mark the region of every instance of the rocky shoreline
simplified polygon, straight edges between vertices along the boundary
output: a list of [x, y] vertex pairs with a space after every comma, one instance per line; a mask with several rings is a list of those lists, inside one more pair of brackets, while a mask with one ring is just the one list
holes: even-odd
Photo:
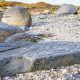
[[[80, 30], [79, 25], [80, 24], [79, 17], [80, 15], [68, 15], [64, 16], [56, 17], [53, 15], [38, 15], [36, 16], [32, 16], [33, 21], [33, 25], [32, 26], [29, 30], [30, 31], [26, 31], [26, 33], [20, 33], [11, 37], [7, 38], [5, 41], [5, 43], [2, 43], [0, 44], [1, 56], [2, 54], [1, 59], [3, 58], [3, 60], [1, 60], [1, 64], [4, 62], [4, 64], [3, 64], [1, 69], [7, 74], [9, 73], [9, 75], [12, 73], [16, 72], [14, 71], [21, 72], [19, 71], [24, 72], [24, 71], [29, 69], [32, 70], [32, 68], [28, 67], [30, 66], [26, 67], [25, 66], [27, 66], [26, 63], [27, 60], [30, 61], [29, 63], [33, 68], [33, 72], [31, 72], [29, 71], [28, 73], [18, 74], [15, 76], [9, 77], [5, 77], [5, 79], [3, 80], [79, 80], [80, 78], [80, 65], [76, 64], [80, 62], [79, 55], [80, 47], [79, 42], [80, 38], [79, 34]], [[42, 40], [37, 41], [36, 43], [32, 42], [28, 43], [27, 41], [26, 43], [26, 34], [33, 35], [34, 38], [38, 38], [38, 37]], [[56, 57], [53, 62], [53, 59], [48, 56], [52, 56], [56, 55], [56, 56], [60, 55], [63, 56], [60, 54], [70, 54], [67, 56], [65, 55], [65, 57]], [[37, 64], [36, 61], [38, 61], [37, 58], [39, 58], [40, 60], [40, 64]], [[32, 63], [32, 61], [34, 61], [35, 58], [36, 59], [34, 67]], [[54, 68], [56, 67], [52, 67], [56, 65], [57, 67], [57, 69]], [[73, 64], [72, 66], [68, 66], [69, 64]], [[15, 40], [16, 37], [16, 41], [12, 41], [11, 39]], [[46, 57], [49, 57], [49, 61], [48, 58], [46, 61]], [[11, 66], [15, 65], [15, 67], [14, 68]], [[20, 36], [23, 35], [25, 36], [23, 37]], [[59, 64], [61, 65], [59, 68]], [[23, 41], [22, 42], [22, 37], [23, 39]], [[42, 18], [43, 16], [44, 18], [44, 19]], [[6, 58], [5, 62], [4, 60]], [[44, 58], [44, 59], [40, 59], [42, 58]], [[52, 63], [53, 66], [51, 66]], [[50, 64], [51, 67], [49, 67]], [[11, 70], [10, 71], [10, 72], [7, 71]], [[55, 53], [54, 55], [52, 54]], [[10, 41], [10, 45], [9, 43]], [[13, 51], [13, 55], [12, 53]], [[4, 53], [4, 57], [3, 55]], [[7, 54], [7, 58], [6, 57]], [[7, 62], [8, 60], [8, 64]], [[48, 64], [47, 62], [48, 60]], [[9, 49], [11, 50], [8, 50]], [[5, 50], [7, 51], [4, 51]], [[18, 55], [15, 55], [16, 54]], [[50, 63], [51, 61], [51, 64]], [[24, 66], [23, 65], [24, 63]], [[75, 64], [77, 65], [74, 65]], [[46, 70], [47, 69], [49, 70]]]
[[[72, 14], [67, 14], [60, 16], [57, 17], [56, 15], [48, 14], [38, 14], [40, 15], [36, 15], [32, 16], [32, 20], [31, 21], [32, 25], [30, 27], [27, 31], [20, 30], [23, 27], [25, 30], [25, 27], [27, 28], [27, 26], [22, 26], [22, 25], [20, 26], [21, 28], [19, 28], [12, 26], [8, 26], [8, 25], [1, 22], [0, 25], [1, 29], [7, 30], [6, 29], [14, 31], [15, 30], [15, 34], [12, 35], [7, 37], [3, 42], [4, 43], [0, 43], [0, 76], [5, 77], [5, 79], [3, 80], [71, 80], [80, 79], [80, 41], [80, 14], [76, 15]], [[19, 29], [20, 33], [16, 33], [18, 31]], [[14, 27], [13, 29], [10, 27]], [[22, 16], [24, 17], [23, 14]], [[5, 76], [10, 76], [8, 77]], [[12, 16], [13, 18], [13, 15]], [[71, 65], [73, 66], [70, 66]]]

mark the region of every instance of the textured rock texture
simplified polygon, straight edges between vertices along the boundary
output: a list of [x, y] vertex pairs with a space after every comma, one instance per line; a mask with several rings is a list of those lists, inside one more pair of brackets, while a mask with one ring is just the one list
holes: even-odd
[[9, 42], [22, 41], [26, 41], [29, 42], [27, 41], [32, 42], [37, 42], [41, 40], [41, 38], [40, 38], [36, 35], [29, 34], [24, 32], [25, 33], [18, 33], [9, 37], [6, 38], [5, 42]]
[[80, 63], [80, 44], [71, 42], [59, 42], [55, 41], [57, 42], [53, 42], [37, 43], [39, 44], [33, 43], [22, 42], [8, 43], [1, 43], [0, 46], [0, 66], [1, 64], [0, 69], [0, 75], [8, 76], [9, 75], [13, 75], [17, 73], [27, 72], [39, 70], [49, 69], [59, 67], [64, 65], [64, 66], [73, 64], [78, 63]]
[[61, 6], [56, 13], [57, 16], [68, 14], [77, 14], [77, 10], [76, 6], [69, 4], [65, 4], [61, 5]]
[[5, 39], [10, 36], [17, 33], [23, 32], [23, 30], [14, 26], [11, 26], [4, 23], [0, 22], [0, 42], [4, 42]]
[[3, 15], [2, 22], [3, 22], [10, 25], [15, 26], [21, 26], [19, 27], [24, 26], [29, 26], [27, 27], [31, 26], [32, 22], [31, 15], [27, 9], [22, 7], [16, 6], [14, 6], [6, 10], [4, 14]]
[[[1, 43], [0, 46], [0, 65], [1, 63], [0, 70], [0, 75], [4, 76], [15, 75], [17, 73], [29, 72], [39, 70], [47, 70], [52, 68], [56, 68], [62, 66], [77, 64], [79, 64], [80, 62], [80, 15], [70, 15], [57, 17], [53, 15], [45, 14], [47, 15], [43, 15], [32, 16], [33, 22], [32, 28], [31, 26], [30, 29], [23, 34], [22, 32], [19, 37], [18, 34], [14, 35], [13, 36], [6, 39], [7, 41], [5, 43]], [[25, 41], [18, 41], [19, 39], [24, 38], [28, 36], [26, 34], [34, 35], [40, 38], [41, 40], [35, 43], [33, 42], [28, 42], [24, 40]], [[11, 43], [11, 39], [14, 39], [12, 42]], [[65, 75], [68, 76], [69, 74]], [[45, 17], [43, 18], [42, 16], [43, 16]], [[23, 37], [22, 35], [23, 35], [25, 36]], [[16, 41], [15, 39], [17, 39], [17, 41]], [[74, 76], [76, 76], [75, 74]], [[55, 80], [57, 80], [56, 78]]]

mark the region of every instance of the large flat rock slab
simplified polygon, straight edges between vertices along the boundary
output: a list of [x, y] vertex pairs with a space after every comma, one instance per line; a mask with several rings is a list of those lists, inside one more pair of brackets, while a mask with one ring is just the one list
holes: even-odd
[[[63, 66], [80, 63], [80, 43], [69, 42], [61, 41], [53, 41], [55, 42], [51, 42], [37, 43], [29, 43], [25, 42], [25, 46], [24, 44], [21, 43], [23, 42], [9, 43], [11, 44], [7, 43], [9, 44], [5, 43], [1, 43], [0, 46], [0, 75], [3, 76], [8, 76], [13, 75], [17, 73], [20, 73], [33, 71], [47, 69], [55, 68], [58, 67]], [[14, 46], [14, 50], [13, 48]]]

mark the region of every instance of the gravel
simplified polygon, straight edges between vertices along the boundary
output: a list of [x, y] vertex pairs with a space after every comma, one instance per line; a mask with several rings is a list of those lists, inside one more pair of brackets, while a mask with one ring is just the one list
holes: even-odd
[[56, 69], [53, 69], [53, 68], [49, 70], [42, 70], [34, 72], [25, 73], [21, 74], [17, 74], [16, 76], [10, 77], [5, 77], [5, 79], [3, 80], [80, 80], [80, 65], [76, 64], [75, 65], [69, 66], [63, 66]]

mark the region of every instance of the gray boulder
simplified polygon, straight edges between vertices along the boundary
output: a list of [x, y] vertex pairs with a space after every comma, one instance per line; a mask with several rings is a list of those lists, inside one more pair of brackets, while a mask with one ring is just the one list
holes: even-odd
[[20, 26], [18, 27], [26, 26], [30, 27], [32, 23], [32, 20], [31, 15], [27, 9], [23, 7], [15, 6], [12, 7], [6, 10], [4, 14], [3, 15], [2, 22], [3, 22], [10, 25], [15, 26]]
[[6, 43], [1, 43], [0, 46], [0, 76], [10, 76], [14, 75], [18, 73], [28, 72], [32, 71], [41, 70], [55, 68], [62, 66], [70, 65], [72, 64], [76, 64], [80, 63], [80, 43], [66, 42], [60, 42], [57, 41], [53, 42], [48, 42], [35, 44], [35, 43], [22, 42]]
[[57, 16], [68, 14], [77, 14], [77, 10], [76, 6], [69, 4], [65, 4], [61, 5], [61, 6], [56, 13], [56, 17]]

